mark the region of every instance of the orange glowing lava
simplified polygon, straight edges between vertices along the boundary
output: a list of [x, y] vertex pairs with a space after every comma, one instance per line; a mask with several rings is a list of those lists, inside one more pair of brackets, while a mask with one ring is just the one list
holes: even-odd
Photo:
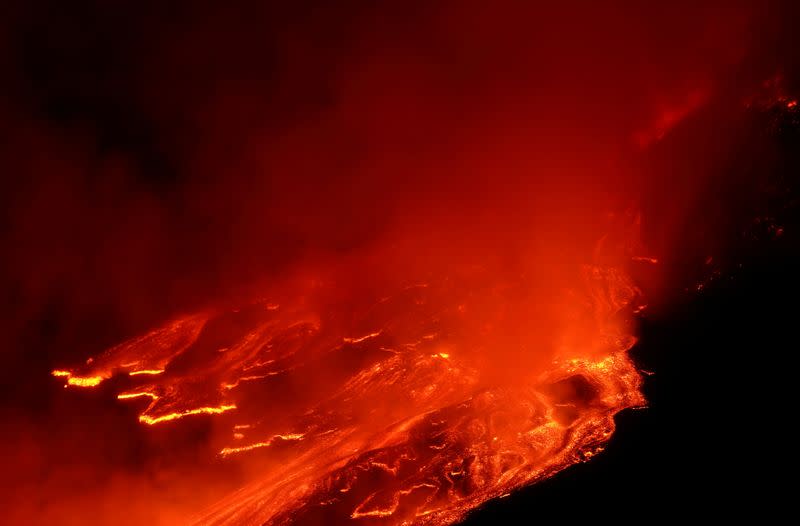
[[130, 376], [145, 375], [156, 375], [161, 374], [165, 371], [162, 369], [146, 369], [144, 370], [131, 371], [128, 373]]
[[140, 415], [139, 421], [146, 424], [151, 425], [163, 422], [180, 419], [186, 416], [202, 414], [210, 414], [210, 415], [223, 413], [237, 408], [234, 404], [229, 405], [223, 405], [216, 407], [199, 407], [179, 412], [165, 414], [157, 417], [153, 417], [146, 415]]
[[[587, 265], [575, 285], [544, 308], [540, 291], [525, 277], [498, 278], [494, 273], [474, 269], [420, 285], [395, 287], [388, 295], [349, 295], [337, 292], [335, 284], [317, 282], [268, 302], [261, 300], [237, 309], [184, 317], [109, 350], [77, 369], [52, 371], [54, 376], [66, 377], [68, 385], [93, 386], [119, 373], [140, 384], [116, 395], [119, 400], [151, 399], [138, 417], [146, 425], [166, 424], [195, 414], [216, 418], [232, 441], [217, 451], [223, 461], [240, 461], [252, 454], [274, 466], [235, 493], [192, 519], [196, 524], [279, 524], [310, 521], [397, 524], [448, 524], [459, 520], [471, 509], [596, 455], [614, 431], [614, 415], [622, 409], [644, 405], [639, 374], [626, 353], [635, 341], [628, 317], [642, 307], [637, 289], [620, 269]], [[337, 306], [318, 300], [333, 293]]]
[[82, 387], [94, 387], [99, 385], [105, 378], [103, 375], [83, 376], [74, 376], [71, 372], [62, 370], [54, 370], [51, 374], [55, 377], [66, 377], [66, 382], [65, 387], [69, 386]]

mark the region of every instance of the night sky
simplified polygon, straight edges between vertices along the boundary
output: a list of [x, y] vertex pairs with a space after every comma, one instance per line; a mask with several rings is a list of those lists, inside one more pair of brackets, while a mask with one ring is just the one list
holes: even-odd
[[0, 244], [0, 357], [5, 375], [0, 385], [0, 499], [10, 524], [167, 524], [141, 508], [175, 502], [174, 513], [215, 500], [241, 483], [242, 472], [209, 458], [209, 426], [200, 421], [175, 432], [145, 432], [110, 393], [69, 393], [50, 377], [51, 369], [78, 361], [181, 312], [240, 299], [294, 268], [339, 261], [395, 246], [419, 247], [382, 271], [477, 260], [485, 253], [501, 261], [526, 260], [521, 254], [544, 254], [543, 269], [587, 259], [610, 225], [593, 220], [611, 210], [641, 213], [640, 248], [661, 261], [657, 270], [639, 264], [630, 269], [652, 304], [643, 316], [633, 356], [648, 375], [644, 388], [650, 408], [618, 414], [618, 429], [604, 455], [473, 512], [468, 524], [527, 524], [541, 519], [641, 521], [668, 517], [720, 520], [757, 512], [760, 522], [786, 504], [785, 492], [767, 470], [793, 457], [787, 421], [798, 282], [798, 113], [786, 105], [800, 96], [796, 9], [788, 2], [420, 2], [280, 2], [10, 1], [0, 9]]

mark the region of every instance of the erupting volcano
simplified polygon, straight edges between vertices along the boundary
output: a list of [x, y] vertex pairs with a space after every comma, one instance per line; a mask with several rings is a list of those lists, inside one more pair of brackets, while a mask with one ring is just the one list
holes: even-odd
[[706, 511], [717, 519], [749, 505], [763, 518], [778, 507], [759, 498], [764, 454], [781, 442], [764, 430], [786, 419], [774, 402], [792, 400], [783, 353], [792, 348], [794, 315], [800, 260], [800, 59], [794, 2], [587, 2], [484, 1], [322, 2], [191, 2], [13, 1], [0, 20], [0, 67], [11, 73], [0, 98], [0, 197], [1, 289], [0, 348], [5, 380], [0, 386], [0, 507], [8, 524], [82, 526], [450, 525], [546, 522], [619, 523], [646, 518]]

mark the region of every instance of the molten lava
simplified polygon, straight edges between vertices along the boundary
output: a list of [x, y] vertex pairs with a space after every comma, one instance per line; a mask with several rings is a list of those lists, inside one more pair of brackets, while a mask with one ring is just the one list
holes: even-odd
[[256, 455], [270, 467], [240, 490], [193, 518], [196, 524], [285, 524], [362, 522], [389, 524], [448, 524], [463, 518], [468, 510], [597, 455], [614, 431], [613, 416], [622, 409], [644, 405], [639, 374], [626, 353], [634, 342], [629, 313], [641, 308], [638, 290], [620, 269], [587, 266], [576, 275], [579, 285], [563, 290], [562, 297], [543, 298], [538, 285], [525, 275], [502, 279], [484, 269], [471, 269], [427, 282], [397, 286], [383, 294], [341, 291], [335, 281], [308, 281], [290, 294], [256, 301], [238, 309], [211, 310], [171, 321], [160, 328], [115, 347], [75, 369], [54, 371], [52, 375], [65, 378], [67, 387], [92, 387], [120, 375], [120, 400], [150, 399], [138, 417], [143, 424], [156, 425], [208, 414], [229, 429], [231, 440], [218, 451], [221, 462]]

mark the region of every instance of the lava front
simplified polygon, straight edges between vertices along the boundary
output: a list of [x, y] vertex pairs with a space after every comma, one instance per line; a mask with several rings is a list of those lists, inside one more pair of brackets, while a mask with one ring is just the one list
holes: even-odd
[[586, 265], [576, 271], [571, 286], [558, 288], [524, 273], [502, 276], [485, 268], [470, 267], [419, 282], [395, 283], [377, 295], [372, 287], [350, 290], [334, 278], [297, 280], [239, 308], [212, 309], [179, 318], [88, 360], [84, 366], [52, 371], [70, 389], [91, 389], [115, 377], [127, 377], [117, 397], [122, 403], [141, 404], [140, 423], [147, 426], [170, 426], [183, 419], [208, 418], [228, 430], [229, 442], [218, 450], [219, 462], [248, 462], [265, 467], [240, 489], [187, 520], [203, 525], [318, 524], [449, 524], [461, 520], [472, 509], [598, 454], [614, 432], [614, 415], [622, 409], [644, 405], [639, 374], [626, 353], [635, 342], [630, 314], [642, 307], [638, 291], [621, 269]]

